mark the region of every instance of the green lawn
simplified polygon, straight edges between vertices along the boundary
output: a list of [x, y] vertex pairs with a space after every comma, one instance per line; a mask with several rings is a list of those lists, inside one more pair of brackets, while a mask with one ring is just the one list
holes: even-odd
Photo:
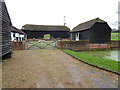
[[115, 41], [120, 40], [120, 33], [111, 33], [111, 40], [117, 40]]
[[44, 39], [50, 39], [50, 34], [46, 34], [45, 36], [44, 34]]
[[118, 63], [120, 66], [120, 61], [115, 61], [110, 59], [106, 59], [95, 56], [88, 54], [88, 52], [77, 52], [70, 50], [62, 49], [63, 51], [79, 59], [94, 65], [107, 69], [115, 71], [120, 72], [120, 70], [118, 68]]

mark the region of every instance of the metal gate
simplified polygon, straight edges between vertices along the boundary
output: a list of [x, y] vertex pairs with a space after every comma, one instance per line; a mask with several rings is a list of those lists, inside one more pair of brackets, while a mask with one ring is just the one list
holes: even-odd
[[50, 41], [41, 40], [37, 41], [28, 41], [27, 44], [28, 45], [27, 49], [30, 50], [34, 50], [37, 49], [35, 50], [40, 49], [56, 49], [55, 44], [56, 41]]

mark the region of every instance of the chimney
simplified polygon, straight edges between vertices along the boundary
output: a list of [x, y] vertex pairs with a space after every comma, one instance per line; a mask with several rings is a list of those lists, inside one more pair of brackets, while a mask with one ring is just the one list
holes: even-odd
[[64, 27], [66, 25], [65, 20], [65, 15], [64, 18]]

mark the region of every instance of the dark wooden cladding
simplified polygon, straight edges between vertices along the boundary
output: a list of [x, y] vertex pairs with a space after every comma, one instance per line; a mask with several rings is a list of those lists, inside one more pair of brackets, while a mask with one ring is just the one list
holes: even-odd
[[2, 60], [2, 3], [0, 1], [0, 60]]
[[22, 31], [26, 33], [27, 34], [27, 38], [30, 39], [34, 39], [32, 38], [38, 39], [42, 39], [43, 38], [45, 34], [50, 34], [50, 37], [55, 38], [61, 38], [59, 39], [69, 38], [69, 33], [70, 29], [68, 27], [64, 26], [49, 25], [31, 25], [27, 24], [22, 27]]
[[89, 40], [90, 36], [89, 32], [90, 34], [90, 30], [89, 29], [84, 31], [79, 32], [80, 34], [80, 35], [79, 39], [82, 40]]
[[[107, 22], [102, 20], [98, 18], [91, 20], [84, 23], [80, 24], [74, 28], [73, 29], [70, 33], [70, 36], [71, 40], [75, 40], [79, 38], [79, 40], [86, 40], [90, 42], [90, 43], [94, 43], [101, 44], [110, 43], [111, 41], [110, 42], [111, 36], [111, 30], [112, 30], [108, 24], [107, 23]], [[78, 34], [79, 37], [77, 37]]]
[[76, 32], [72, 32], [71, 34], [70, 32], [70, 40], [76, 40]]
[[9, 16], [5, 2], [2, 0], [2, 3], [0, 0], [0, 57], [2, 57], [7, 54], [11, 53], [12, 50], [11, 45], [11, 26], [12, 24]]
[[111, 29], [108, 25], [107, 23], [97, 23], [99, 22], [95, 23], [92, 27], [90, 31], [90, 42], [93, 43], [110, 43], [111, 39]]
[[51, 37], [58, 38], [68, 38], [69, 37], [69, 33], [68, 35], [69, 31], [35, 31], [23, 30], [23, 33], [24, 31], [27, 35], [28, 40], [29, 39], [34, 39], [32, 38], [38, 39], [42, 39], [43, 38], [45, 34], [50, 34]]

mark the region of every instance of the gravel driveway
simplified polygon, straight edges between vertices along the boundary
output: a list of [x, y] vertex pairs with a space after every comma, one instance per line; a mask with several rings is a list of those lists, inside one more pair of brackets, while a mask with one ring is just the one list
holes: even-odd
[[75, 59], [68, 55], [57, 49], [53, 50], [47, 50], [41, 49], [43, 50], [30, 50], [14, 51], [13, 56], [13, 58], [9, 59], [4, 62], [3, 63], [3, 74], [2, 80], [3, 88], [117, 88], [118, 86], [118, 75], [95, 68], [91, 66], [85, 64]]

